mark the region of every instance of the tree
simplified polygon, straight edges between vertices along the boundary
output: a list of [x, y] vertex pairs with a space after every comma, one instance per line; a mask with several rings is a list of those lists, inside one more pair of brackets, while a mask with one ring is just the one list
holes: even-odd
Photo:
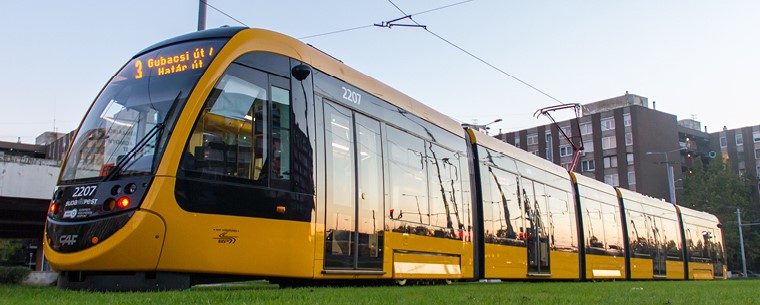
[[[743, 224], [751, 220], [752, 210], [752, 189], [748, 179], [733, 172], [728, 164], [720, 154], [705, 165], [699, 157], [694, 162], [693, 170], [684, 180], [684, 194], [678, 204], [694, 209], [707, 212], [716, 215], [720, 220], [724, 237], [724, 245], [729, 269], [741, 269], [741, 257], [736, 209], [740, 208]], [[760, 258], [760, 230], [749, 227], [743, 227], [746, 259], [750, 270], [753, 266], [752, 262]]]
[[0, 262], [4, 262], [8, 260], [12, 256], [22, 247], [22, 243], [16, 240], [8, 240], [2, 239], [0, 242]]

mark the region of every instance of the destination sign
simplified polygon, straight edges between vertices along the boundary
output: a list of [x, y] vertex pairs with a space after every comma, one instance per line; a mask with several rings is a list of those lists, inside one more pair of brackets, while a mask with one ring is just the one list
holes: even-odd
[[180, 50], [174, 54], [161, 55], [151, 58], [142, 58], [134, 61], [134, 79], [140, 79], [147, 75], [158, 76], [164, 76], [183, 72], [205, 68], [206, 66], [217, 53], [215, 47], [210, 46], [208, 47], [197, 47], [191, 50]]

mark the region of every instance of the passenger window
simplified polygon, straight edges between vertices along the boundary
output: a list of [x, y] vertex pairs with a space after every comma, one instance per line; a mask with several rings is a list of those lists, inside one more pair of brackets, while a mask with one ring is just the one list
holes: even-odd
[[217, 84], [208, 98], [182, 157], [181, 168], [189, 174], [209, 176], [225, 176], [252, 180], [264, 185], [262, 174], [263, 161], [266, 157], [266, 129], [267, 77], [265, 73], [233, 64]]
[[618, 207], [606, 204], [602, 204], [602, 208], [604, 227], [607, 249], [606, 249], [609, 254], [618, 255], [622, 253], [622, 239], [620, 235], [621, 231], [619, 224], [619, 211]]
[[459, 177], [459, 161], [455, 153], [448, 150], [427, 142], [427, 159], [428, 179], [431, 221], [431, 225], [449, 228], [448, 232], [452, 233], [456, 230], [463, 228], [459, 207], [461, 204], [461, 191]]
[[389, 156], [391, 208], [395, 213], [391, 216], [393, 219], [425, 224], [429, 224], [429, 216], [427, 192], [427, 174], [425, 168], [425, 152], [424, 141], [397, 129], [389, 127], [387, 136]]
[[290, 185], [291, 151], [290, 147], [291, 135], [291, 105], [288, 87], [289, 81], [246, 66], [233, 63], [224, 74], [211, 92], [191, 134], [180, 165], [180, 172], [190, 176], [214, 180], [243, 179], [254, 184], [288, 189]]
[[273, 154], [272, 177], [275, 179], [286, 180], [290, 180], [290, 115], [291, 111], [290, 98], [290, 93], [288, 90], [273, 86], [271, 87], [272, 97], [272, 138]]
[[651, 255], [651, 246], [650, 244], [652, 240], [650, 234], [651, 230], [649, 229], [646, 216], [642, 213], [628, 210], [628, 221], [629, 219], [628, 228], [629, 232], [628, 235], [631, 246], [630, 248], [632, 257], [637, 257], [639, 258], [644, 257], [649, 258]]

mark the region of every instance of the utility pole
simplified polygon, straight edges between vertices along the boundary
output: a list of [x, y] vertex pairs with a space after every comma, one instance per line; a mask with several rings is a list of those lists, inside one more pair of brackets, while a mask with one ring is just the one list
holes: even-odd
[[200, 31], [205, 30], [206, 26], [206, 11], [207, 7], [206, 0], [199, 0], [198, 22], [198, 26], [197, 30]]
[[744, 245], [743, 238], [742, 225], [741, 221], [740, 208], [737, 208], [737, 212], [738, 224], [739, 232], [740, 246], [742, 262], [742, 268], [743, 276], [747, 276], [746, 260], [745, 255]]

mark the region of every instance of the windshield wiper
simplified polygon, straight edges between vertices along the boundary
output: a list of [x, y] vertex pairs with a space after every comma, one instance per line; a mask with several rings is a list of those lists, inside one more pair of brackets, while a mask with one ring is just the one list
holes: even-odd
[[103, 182], [108, 181], [114, 178], [118, 173], [122, 171], [129, 161], [134, 158], [139, 151], [156, 135], [164, 128], [165, 124], [163, 123], [158, 123], [153, 126], [139, 142], [122, 158], [118, 162], [108, 173], [103, 180]]

